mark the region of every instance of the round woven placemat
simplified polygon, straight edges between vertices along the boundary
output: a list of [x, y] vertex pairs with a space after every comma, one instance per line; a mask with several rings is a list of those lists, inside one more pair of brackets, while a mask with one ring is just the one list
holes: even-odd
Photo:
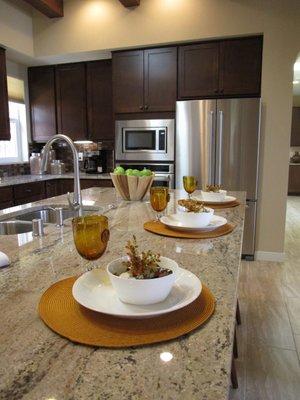
[[178, 238], [201, 239], [206, 239], [219, 237], [228, 234], [234, 230], [235, 226], [229, 223], [226, 224], [214, 230], [210, 231], [186, 231], [174, 230], [168, 227], [159, 221], [149, 221], [144, 223], [144, 229], [155, 234], [170, 237]]
[[217, 203], [211, 202], [204, 202], [204, 205], [211, 208], [216, 209], [223, 209], [236, 207], [240, 205], [241, 204], [238, 200], [234, 200], [226, 203], [222, 203], [216, 202]]
[[127, 347], [143, 345], [165, 341], [173, 339], [190, 332], [206, 322], [213, 313], [215, 306], [215, 301], [214, 297], [208, 288], [203, 285], [201, 294], [193, 303], [179, 310], [156, 317], [143, 319], [129, 319], [113, 317], [108, 315], [95, 312], [80, 306], [75, 300], [72, 295], [72, 287], [77, 277], [72, 277], [60, 281], [49, 287], [41, 297], [38, 309], [41, 318], [47, 326], [60, 335], [74, 342], [89, 345], [105, 347]]

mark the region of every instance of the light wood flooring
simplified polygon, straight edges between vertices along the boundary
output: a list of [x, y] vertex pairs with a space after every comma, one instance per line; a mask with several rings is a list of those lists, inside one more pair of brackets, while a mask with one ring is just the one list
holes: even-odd
[[242, 262], [239, 289], [239, 299], [242, 321], [242, 325], [237, 327], [237, 335], [239, 355], [236, 364], [239, 382], [239, 389], [230, 391], [230, 400], [300, 400], [300, 394], [300, 197], [288, 197], [287, 212], [286, 237], [285, 245], [286, 259], [285, 263], [265, 262]]

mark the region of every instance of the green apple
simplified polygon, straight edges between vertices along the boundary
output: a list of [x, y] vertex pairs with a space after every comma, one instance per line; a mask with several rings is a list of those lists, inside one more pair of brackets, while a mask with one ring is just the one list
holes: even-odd
[[127, 169], [125, 173], [128, 177], [129, 176], [133, 175], [133, 170], [131, 169]]
[[152, 175], [152, 171], [148, 169], [144, 168], [141, 172], [140, 175], [143, 176], [150, 176]]
[[132, 171], [132, 175], [135, 175], [133, 176], [139, 177], [141, 172], [137, 169], [135, 169]]
[[120, 175], [124, 175], [125, 173], [125, 171], [123, 167], [119, 166], [114, 169], [114, 173]]

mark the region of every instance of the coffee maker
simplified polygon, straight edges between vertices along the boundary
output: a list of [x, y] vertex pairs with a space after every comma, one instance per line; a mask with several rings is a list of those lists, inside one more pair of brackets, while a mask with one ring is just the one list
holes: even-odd
[[96, 151], [88, 151], [81, 153], [79, 158], [80, 160], [80, 167], [81, 171], [92, 174], [102, 173], [106, 173], [107, 171], [107, 155], [106, 150], [98, 150]]

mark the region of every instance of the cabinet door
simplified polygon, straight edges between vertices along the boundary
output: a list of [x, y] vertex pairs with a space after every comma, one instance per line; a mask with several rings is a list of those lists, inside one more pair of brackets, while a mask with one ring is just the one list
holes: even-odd
[[292, 116], [291, 136], [291, 146], [300, 146], [300, 107], [293, 107]]
[[[17, 202], [18, 200], [25, 199], [25, 200], [28, 198], [37, 197], [37, 199], [41, 199], [45, 198], [45, 183], [43, 182], [33, 182], [31, 183], [15, 185], [14, 188], [14, 198], [16, 202], [16, 204], [23, 204], [27, 202], [25, 201], [21, 202], [23, 203]], [[34, 200], [29, 200], [32, 201]]]
[[8, 101], [7, 82], [6, 63], [5, 50], [0, 47], [0, 140], [10, 140], [10, 129], [9, 118]]
[[143, 50], [133, 51], [113, 53], [112, 61], [113, 71], [113, 89], [114, 113], [124, 113], [139, 112], [143, 111], [144, 99], [143, 95], [144, 91], [143, 84]]
[[262, 37], [255, 37], [253, 38], [226, 40], [220, 43], [220, 93], [226, 95], [260, 95], [261, 75], [262, 53]]
[[144, 107], [146, 111], [175, 111], [175, 107], [177, 95], [177, 47], [170, 47], [168, 48], [162, 48], [146, 50], [144, 52]]
[[60, 181], [58, 180], [48, 180], [50, 181], [46, 181], [46, 198], [48, 198], [58, 196], [61, 194]]
[[86, 71], [84, 63], [80, 63], [76, 64], [72, 64], [60, 65], [56, 67], [56, 84], [57, 106], [57, 114], [58, 132], [68, 135], [74, 140], [82, 140], [87, 139], [87, 123], [86, 100]]
[[94, 141], [105, 140], [114, 140], [114, 136], [112, 114], [112, 79], [111, 60], [100, 60], [102, 61], [91, 62], [87, 63], [87, 93], [88, 115], [88, 127], [89, 139]]
[[58, 132], [57, 131], [55, 101], [55, 69], [51, 66], [44, 67], [37, 67], [29, 68], [28, 71], [29, 96], [30, 100], [31, 127], [33, 140], [39, 142], [45, 142]]
[[80, 180], [81, 188], [82, 190], [94, 187], [112, 187], [113, 185], [111, 179], [82, 179]]
[[179, 98], [206, 97], [216, 96], [218, 92], [219, 84], [218, 72], [219, 68], [219, 42], [212, 42], [208, 43], [204, 43], [192, 45], [180, 46], [179, 49], [179, 74], [178, 78], [179, 92]]
[[290, 165], [289, 168], [289, 174], [288, 193], [291, 194], [300, 194], [300, 165]]

